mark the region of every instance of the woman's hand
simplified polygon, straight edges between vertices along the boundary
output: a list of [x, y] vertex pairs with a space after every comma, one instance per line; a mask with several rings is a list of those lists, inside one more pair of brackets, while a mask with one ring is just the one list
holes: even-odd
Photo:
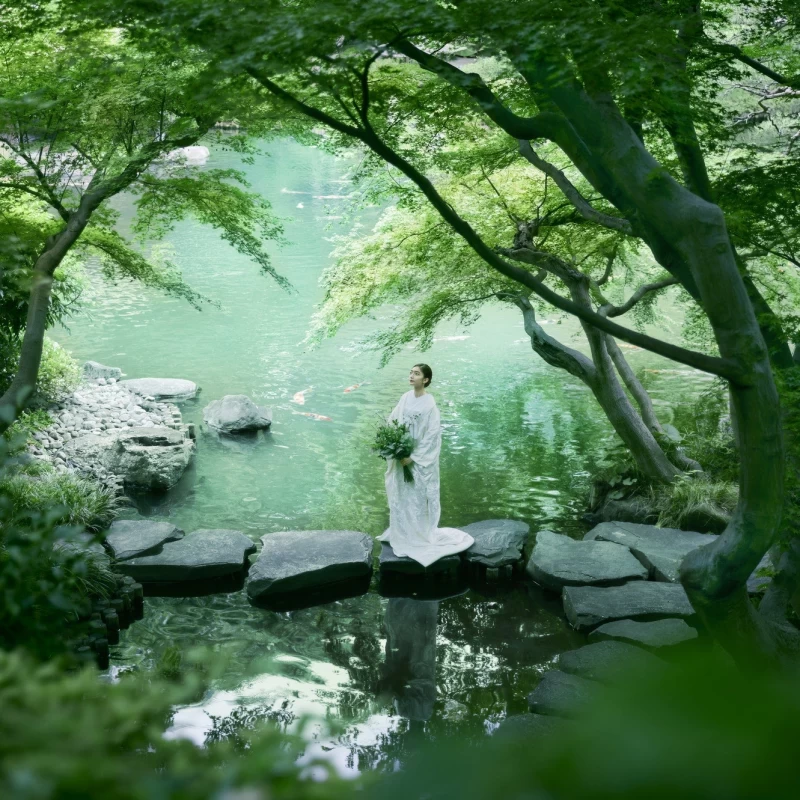
[[400, 460], [401, 465], [403, 466], [407, 466], [413, 464], [413, 460], [409, 457]]

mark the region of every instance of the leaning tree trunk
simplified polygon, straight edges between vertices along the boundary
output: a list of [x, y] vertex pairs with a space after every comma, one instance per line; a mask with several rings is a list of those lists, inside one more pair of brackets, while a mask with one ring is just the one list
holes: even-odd
[[[620, 348], [612, 336], [606, 335], [606, 348], [619, 374], [628, 390], [638, 405], [643, 422], [655, 437], [666, 435], [661, 424], [657, 418], [650, 396], [630, 366]], [[675, 446], [668, 456], [673, 463], [682, 470], [699, 473], [703, 472], [702, 466], [696, 461], [688, 457], [681, 447]]]
[[[662, 483], [669, 483], [679, 474], [679, 470], [670, 462], [653, 435], [634, 408], [621, 385], [605, 346], [604, 335], [595, 329], [589, 329], [592, 359], [564, 345], [548, 335], [536, 321], [534, 309], [527, 297], [519, 294], [504, 295], [522, 310], [524, 326], [535, 352], [549, 364], [569, 372], [582, 381], [591, 391], [614, 429], [629, 450], [640, 472], [652, 480]], [[579, 288], [574, 293], [584, 302], [584, 297]]]
[[29, 299], [28, 311], [18, 366], [14, 379], [0, 399], [0, 434], [8, 429], [30, 398], [35, 388], [42, 356], [44, 339], [50, 303], [54, 273], [87, 225], [92, 212], [99, 202], [93, 202], [91, 196], [86, 196], [60, 232], [48, 238], [43, 250], [35, 262]]
[[723, 359], [738, 363], [744, 377], [729, 384], [740, 446], [741, 471], [739, 504], [728, 526], [714, 543], [689, 554], [681, 567], [681, 579], [693, 605], [706, 624], [733, 654], [744, 660], [752, 657], [754, 646], [776, 655], [781, 644], [750, 603], [745, 581], [773, 542], [780, 523], [783, 501], [783, 446], [778, 395], [770, 366], [769, 355], [731, 247], [723, 213], [716, 205], [700, 198], [672, 179], [645, 149], [608, 97], [590, 98], [578, 90], [559, 87], [554, 94], [582, 138], [625, 194], [645, 226], [671, 241], [691, 271]]

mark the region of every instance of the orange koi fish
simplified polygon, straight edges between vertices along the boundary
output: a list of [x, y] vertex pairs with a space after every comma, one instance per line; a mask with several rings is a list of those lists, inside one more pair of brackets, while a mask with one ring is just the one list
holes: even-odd
[[360, 382], [362, 383], [357, 383], [350, 386], [344, 389], [342, 393], [350, 393], [363, 386], [368, 385], [368, 382]]
[[295, 393], [292, 398], [292, 402], [301, 405], [305, 405], [305, 394], [312, 391], [313, 387], [310, 387], [306, 389]]
[[293, 412], [293, 413], [301, 415], [317, 421], [334, 421], [330, 417], [311, 412]]

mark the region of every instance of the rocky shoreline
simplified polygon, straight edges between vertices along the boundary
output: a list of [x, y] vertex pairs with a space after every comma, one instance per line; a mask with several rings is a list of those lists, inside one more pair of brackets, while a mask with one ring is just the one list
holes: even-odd
[[121, 495], [131, 480], [130, 467], [123, 459], [109, 458], [109, 453], [119, 448], [120, 439], [136, 438], [138, 431], [149, 431], [151, 439], [163, 430], [162, 439], [171, 433], [176, 442], [195, 438], [193, 428], [183, 424], [181, 413], [176, 405], [142, 393], [126, 384], [119, 369], [88, 362], [84, 366], [84, 382], [67, 398], [45, 409], [54, 421], [47, 429], [32, 433], [34, 443], [27, 448], [31, 456], [51, 464], [58, 472], [73, 472], [81, 476], [91, 478]]

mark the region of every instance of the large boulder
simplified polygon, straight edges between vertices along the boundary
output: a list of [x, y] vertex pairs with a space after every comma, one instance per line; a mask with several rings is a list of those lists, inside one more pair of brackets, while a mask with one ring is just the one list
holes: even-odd
[[677, 584], [643, 581], [633, 581], [620, 586], [603, 587], [587, 586], [565, 586], [562, 595], [565, 612], [569, 621], [576, 629], [585, 630], [616, 619], [648, 619], [668, 617], [690, 617], [694, 615], [694, 611], [682, 586]]
[[564, 672], [601, 683], [618, 684], [626, 680], [631, 671], [652, 671], [665, 668], [665, 662], [648, 651], [626, 643], [614, 641], [600, 641], [561, 654], [558, 659], [558, 668]]
[[63, 451], [67, 460], [86, 470], [107, 472], [121, 476], [126, 490], [145, 490], [166, 491], [176, 484], [190, 463], [195, 451], [195, 444], [180, 431], [164, 427], [134, 428], [107, 434], [89, 434], [67, 441]]
[[115, 446], [110, 452], [107, 464], [108, 469], [115, 474], [122, 475], [126, 489], [165, 491], [174, 486], [182, 476], [191, 461], [195, 451], [195, 443], [180, 431], [162, 427], [155, 428], [135, 428], [128, 431], [123, 431], [116, 436]]
[[121, 380], [121, 385], [140, 395], [153, 397], [157, 401], [167, 400], [175, 402], [194, 398], [198, 391], [198, 386], [192, 381], [181, 379], [147, 378]]
[[161, 551], [164, 544], [168, 542], [176, 541], [184, 537], [184, 532], [169, 522], [146, 520], [115, 520], [106, 535], [105, 544], [116, 560], [125, 560], [141, 556], [153, 554]]
[[644, 622], [628, 619], [617, 620], [601, 625], [589, 634], [589, 642], [609, 640], [615, 640], [655, 650], [672, 647], [698, 638], [698, 633], [696, 629], [688, 625], [683, 619], [672, 618]]
[[482, 564], [489, 568], [512, 566], [521, 561], [525, 544], [529, 533], [529, 526], [521, 521], [505, 519], [492, 519], [469, 524], [461, 529], [473, 537], [475, 543], [462, 554], [467, 562]]
[[86, 361], [83, 366], [83, 375], [86, 380], [108, 379], [119, 380], [122, 376], [122, 372], [120, 368], [106, 366], [94, 361]]
[[650, 571], [654, 580], [676, 582], [681, 561], [691, 551], [715, 541], [717, 537], [714, 535], [626, 522], [602, 522], [585, 535], [584, 540], [600, 540], [625, 545]]
[[538, 583], [547, 588], [558, 591], [567, 585], [612, 585], [624, 583], [630, 580], [647, 578], [648, 570], [631, 553], [626, 546], [605, 541], [579, 541], [544, 529], [536, 534], [536, 543], [526, 569], [529, 575]]
[[263, 547], [256, 562], [251, 569], [247, 583], [247, 594], [251, 600], [266, 603], [291, 595], [305, 594], [363, 581], [368, 581], [372, 571], [372, 556], [373, 540], [365, 533], [343, 530], [278, 531], [261, 537]]
[[231, 530], [198, 530], [178, 540], [165, 543], [159, 552], [118, 562], [117, 569], [143, 583], [174, 583], [213, 579], [244, 572], [248, 562], [248, 556], [256, 550], [256, 544], [242, 532]]
[[579, 716], [583, 707], [595, 697], [599, 689], [599, 683], [584, 678], [557, 670], [551, 670], [546, 672], [537, 686], [528, 696], [528, 703], [530, 711], [540, 715], [571, 718]]
[[272, 414], [269, 408], [258, 406], [249, 398], [244, 395], [228, 395], [207, 405], [203, 412], [203, 418], [205, 423], [216, 430], [225, 433], [237, 433], [270, 428], [272, 420]]

